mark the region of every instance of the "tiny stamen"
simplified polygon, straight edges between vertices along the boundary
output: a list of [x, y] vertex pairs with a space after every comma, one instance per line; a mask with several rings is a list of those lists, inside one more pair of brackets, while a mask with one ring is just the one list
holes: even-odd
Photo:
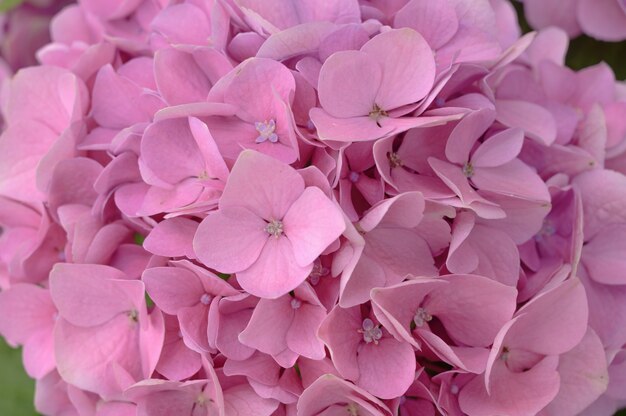
[[266, 225], [265, 230], [268, 234], [272, 235], [275, 237], [279, 237], [282, 235], [283, 231], [283, 223], [279, 220], [272, 220]]
[[419, 307], [416, 312], [414, 316], [413, 321], [417, 327], [422, 327], [426, 322], [430, 322], [432, 319], [432, 315], [429, 314], [424, 308], [420, 307]]
[[471, 163], [469, 162], [467, 162], [463, 167], [463, 173], [467, 178], [471, 178], [474, 174], [474, 169]]
[[354, 183], [358, 182], [359, 178], [360, 178], [360, 174], [357, 172], [355, 172], [353, 171], [349, 173], [348, 178], [352, 183]]
[[357, 404], [355, 403], [351, 403], [345, 407], [349, 416], [359, 416], [359, 408]]
[[291, 307], [295, 310], [299, 309], [302, 305], [302, 303], [299, 299], [295, 298], [293, 298], [290, 303]]
[[202, 295], [200, 299], [200, 302], [205, 305], [209, 305], [209, 304], [213, 298], [212, 296], [206, 293]]
[[131, 322], [138, 322], [138, 311], [136, 310], [129, 310], [127, 314]]
[[369, 117], [375, 121], [380, 128], [381, 126], [379, 122], [379, 121], [381, 117], [385, 117], [389, 114], [384, 110], [377, 104], [374, 104], [373, 108], [372, 109], [369, 114]]
[[363, 319], [362, 328], [357, 331], [363, 335], [363, 340], [368, 344], [373, 342], [377, 346], [378, 342], [382, 337], [383, 333], [379, 326], [374, 324], [374, 323], [370, 318]]
[[398, 154], [394, 152], [388, 152], [387, 155], [391, 168], [403, 167], [403, 163]]
[[262, 143], [269, 140], [269, 142], [274, 143], [278, 142], [278, 137], [275, 132], [276, 124], [274, 119], [270, 119], [269, 121], [259, 122], [255, 122], [255, 128], [260, 135], [256, 138], [255, 143]]

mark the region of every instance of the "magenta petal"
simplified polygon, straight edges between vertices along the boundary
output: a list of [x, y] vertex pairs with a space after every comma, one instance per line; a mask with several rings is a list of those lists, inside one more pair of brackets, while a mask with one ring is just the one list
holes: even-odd
[[194, 250], [198, 259], [206, 265], [220, 272], [227, 273], [239, 272], [251, 266], [259, 257], [270, 236], [265, 230], [266, 222], [248, 209], [240, 207], [229, 207], [211, 213], [199, 224], [193, 243]]
[[283, 220], [285, 234], [291, 243], [294, 257], [298, 265], [305, 266], [310, 264], [334, 241], [343, 233], [345, 226], [343, 215], [337, 206], [329, 200], [327, 196], [318, 188], [308, 187], [289, 209]]
[[286, 237], [272, 237], [268, 238], [257, 260], [249, 268], [237, 273], [237, 279], [243, 289], [256, 296], [263, 298], [276, 298], [289, 292], [299, 285], [307, 278], [313, 267], [312, 263], [303, 267], [298, 265], [293, 253], [293, 246]]

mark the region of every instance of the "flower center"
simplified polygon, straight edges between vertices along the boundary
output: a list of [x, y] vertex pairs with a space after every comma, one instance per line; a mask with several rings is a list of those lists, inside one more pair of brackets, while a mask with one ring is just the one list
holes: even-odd
[[282, 221], [278, 220], [272, 220], [266, 225], [265, 230], [268, 234], [272, 235], [275, 237], [280, 237], [282, 234], [284, 230], [283, 229], [283, 225]]
[[348, 179], [353, 183], [359, 182], [358, 181], [360, 177], [360, 174], [357, 172], [351, 171], [348, 176]]
[[127, 315], [130, 321], [135, 323], [138, 322], [138, 311], [133, 309], [127, 312]]
[[363, 319], [362, 328], [357, 331], [363, 334], [363, 340], [367, 343], [373, 343], [377, 345], [379, 340], [382, 338], [383, 333], [379, 326], [374, 324], [374, 323], [370, 318]]
[[302, 303], [299, 299], [295, 298], [293, 298], [290, 303], [291, 307], [295, 310], [299, 309], [302, 305]]
[[384, 110], [377, 104], [375, 103], [372, 108], [372, 109], [369, 114], [369, 117], [375, 121], [379, 126], [380, 128], [380, 124], [378, 122], [381, 117], [385, 117], [389, 114]]
[[206, 293], [205, 293], [201, 296], [200, 301], [201, 303], [205, 305], [208, 305], [211, 301], [213, 297], [210, 295]]
[[421, 307], [419, 307], [416, 312], [414, 316], [413, 321], [417, 327], [421, 327], [427, 322], [432, 321], [432, 317], [425, 309]]
[[359, 408], [357, 404], [355, 403], [351, 403], [345, 407], [349, 416], [359, 416]]
[[328, 275], [329, 271], [329, 270], [322, 265], [320, 260], [316, 259], [313, 265], [312, 271], [311, 272], [309, 276], [309, 281], [313, 286], [317, 285], [320, 281], [321, 277]]
[[471, 163], [469, 162], [467, 162], [463, 167], [462, 171], [463, 171], [464, 176], [468, 177], [466, 178], [471, 178], [474, 174], [474, 169]]
[[508, 347], [504, 346], [502, 350], [502, 352], [500, 358], [505, 362], [507, 361], [509, 357], [510, 351]]
[[388, 159], [392, 168], [395, 168], [403, 166], [403, 163], [398, 154], [394, 152], [391, 152], [387, 154]]
[[260, 135], [256, 138], [255, 143], [262, 143], [269, 140], [269, 142], [274, 143], [278, 142], [278, 137], [275, 132], [276, 124], [274, 119], [270, 119], [269, 121], [259, 122], [255, 122], [255, 128]]

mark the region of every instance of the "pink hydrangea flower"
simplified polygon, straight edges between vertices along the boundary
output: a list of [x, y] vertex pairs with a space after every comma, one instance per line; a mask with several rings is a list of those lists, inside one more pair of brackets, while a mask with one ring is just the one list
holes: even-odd
[[260, 297], [276, 298], [292, 290], [305, 280], [313, 268], [313, 262], [343, 232], [345, 225], [342, 215], [336, 206], [319, 188], [305, 187], [303, 178], [289, 166], [256, 152], [246, 151], [241, 154], [233, 168], [219, 203], [219, 210], [205, 218], [198, 228], [194, 241], [194, 248], [199, 260], [209, 267], [224, 273], [237, 273], [238, 282], [249, 292]]

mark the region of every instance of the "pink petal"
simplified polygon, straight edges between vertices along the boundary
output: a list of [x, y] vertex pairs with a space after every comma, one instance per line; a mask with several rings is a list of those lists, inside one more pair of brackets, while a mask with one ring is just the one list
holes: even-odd
[[493, 123], [495, 115], [492, 109], [488, 108], [484, 108], [468, 114], [459, 122], [450, 135], [446, 144], [445, 151], [446, 156], [449, 161], [456, 164], [462, 165], [470, 160], [470, 152], [476, 142], [487, 130]]
[[334, 241], [345, 231], [345, 223], [342, 214], [336, 205], [330, 201], [326, 195], [318, 188], [308, 187], [288, 210], [283, 220], [285, 234], [291, 243], [294, 257], [298, 265], [305, 266], [310, 264]]
[[589, 242], [583, 246], [582, 261], [586, 268], [590, 277], [600, 283], [613, 285], [618, 284], [626, 284], [626, 277], [623, 272], [626, 266], [626, 260], [622, 255], [626, 249], [626, 227], [618, 225], [606, 228]]
[[118, 270], [108, 266], [91, 264], [87, 265], [77, 264], [58, 263], [50, 273], [50, 293], [60, 315], [76, 326], [92, 327], [103, 324], [119, 315], [123, 315], [127, 319], [126, 313], [137, 309], [143, 301], [144, 295], [144, 286], [142, 282], [126, 280], [126, 276]]
[[436, 50], [448, 42], [456, 33], [459, 27], [459, 22], [454, 7], [448, 2], [433, 3], [426, 0], [412, 0], [396, 13], [394, 20], [394, 27], [409, 27], [419, 32], [429, 44], [432, 49]]
[[312, 269], [312, 263], [305, 267], [298, 266], [293, 253], [293, 246], [287, 238], [283, 237], [269, 237], [258, 258], [250, 267], [243, 271], [237, 273], [237, 278], [242, 288], [251, 294], [263, 298], [276, 298], [285, 294], [292, 290], [304, 281], [308, 276]]
[[53, 328], [56, 309], [53, 303], [49, 291], [36, 285], [26, 284], [17, 284], [12, 286], [9, 290], [3, 290], [0, 294], [0, 316], [4, 317], [0, 322], [0, 332], [11, 344], [22, 344], [28, 340], [31, 336], [39, 332], [45, 332], [49, 331]]
[[[607, 370], [607, 361], [602, 343], [593, 330], [588, 329], [586, 335], [578, 345], [568, 352], [559, 356], [559, 364], [557, 369], [560, 375], [561, 380], [559, 392], [555, 398], [541, 413], [547, 416], [555, 416], [565, 414], [578, 414], [592, 403], [606, 391], [609, 381], [609, 374]], [[585, 372], [580, 371], [581, 365], [585, 368]]]
[[166, 257], [179, 257], [184, 256], [191, 258], [195, 258], [192, 242], [198, 226], [198, 222], [182, 217], [178, 217], [160, 221], [146, 238], [143, 244], [144, 249], [154, 254]]
[[294, 318], [294, 311], [290, 303], [293, 298], [289, 294], [276, 299], [271, 300], [265, 299], [261, 299], [255, 308], [251, 318], [247, 326], [239, 335], [239, 340], [245, 345], [270, 355], [276, 355], [287, 349], [286, 336]]
[[361, 116], [366, 116], [372, 111], [383, 75], [381, 67], [374, 57], [369, 54], [358, 51], [343, 51], [332, 55], [324, 63], [320, 72], [318, 84], [319, 99], [324, 110], [333, 117], [346, 118]]
[[544, 182], [538, 174], [531, 168], [523, 162], [518, 159], [514, 159], [509, 162], [501, 166], [476, 168], [471, 179], [472, 183], [479, 189], [517, 197], [539, 202], [546, 203], [550, 201], [550, 195]]
[[585, 334], [588, 311], [585, 290], [581, 282], [576, 278], [570, 278], [555, 288], [539, 295], [521, 308], [515, 315], [519, 317], [507, 334], [504, 343], [511, 347], [546, 355], [557, 355], [568, 351], [578, 344]]
[[142, 279], [150, 296], [161, 310], [168, 314], [173, 315], [177, 314], [180, 309], [184, 307], [188, 307], [200, 303], [202, 295], [205, 293], [201, 283], [197, 276], [189, 271], [180, 268], [170, 267], [156, 267], [147, 269], [143, 274]]
[[206, 99], [211, 85], [207, 77], [192, 55], [172, 48], [173, 49], [161, 49], [155, 54], [154, 63], [154, 67], [155, 79], [160, 93], [169, 105], [175, 105], [203, 101]]
[[270, 238], [269, 234], [265, 231], [266, 223], [254, 213], [245, 208], [231, 206], [220, 210], [213, 212], [204, 219], [198, 227], [193, 243], [194, 250], [198, 259], [207, 266], [223, 273], [230, 273], [239, 272], [246, 269], [256, 262]]
[[291, 167], [273, 158], [251, 150], [246, 150], [241, 153], [233, 167], [220, 201], [220, 208], [235, 206], [245, 207], [265, 220], [282, 219], [289, 208], [304, 191], [304, 182], [301, 176]]
[[578, 21], [584, 32], [597, 39], [607, 41], [622, 41], [626, 36], [626, 13], [617, 0], [600, 0], [596, 1], [580, 0], [578, 5], [577, 12]]
[[416, 362], [413, 347], [407, 343], [391, 338], [382, 338], [377, 345], [372, 343], [364, 345], [359, 350], [357, 359], [360, 375], [357, 384], [372, 394], [383, 399], [390, 399], [403, 395], [415, 379]]
[[[270, 59], [260, 58], [251, 58], [235, 68], [236, 75], [224, 93], [224, 102], [239, 107], [238, 115], [247, 122], [264, 122], [273, 107], [273, 103], [278, 97], [285, 102], [290, 102], [290, 95], [295, 89], [295, 80], [289, 69], [280, 63]], [[252, 95], [255, 99], [251, 100]]]
[[[378, 63], [382, 69], [382, 80], [375, 101], [380, 108], [387, 111], [409, 104], [417, 102], [426, 96], [433, 86], [435, 78], [435, 64], [432, 50], [422, 36], [417, 32], [408, 28], [387, 31], [374, 37], [362, 47], [361, 51], [366, 53]], [[374, 87], [380, 84], [373, 83]]]
[[296, 311], [293, 322], [287, 333], [286, 339], [288, 347], [293, 351], [302, 356], [315, 360], [322, 360], [326, 355], [323, 343], [317, 335], [317, 332], [322, 322], [326, 317], [326, 310], [322, 307], [305, 303]]
[[515, 373], [510, 372], [502, 360], [495, 365], [494, 377], [499, 382], [493, 383], [490, 396], [485, 389], [484, 380], [481, 376], [474, 377], [459, 393], [459, 402], [461, 409], [464, 413], [479, 416], [505, 415], [512, 416], [523, 416], [537, 413], [555, 397], [559, 389], [559, 377], [556, 371], [558, 357], [546, 357], [537, 365], [525, 372]]
[[478, 147], [470, 159], [473, 167], [493, 167], [502, 165], [516, 158], [522, 148], [524, 137], [523, 131], [519, 129], [508, 129], [492, 136]]
[[555, 26], [561, 28], [566, 31], [569, 36], [573, 38], [580, 34], [581, 30], [577, 20], [576, 11], [576, 1], [570, 4], [564, 5], [562, 1], [556, 0], [528, 0], [524, 2], [524, 9], [526, 17], [533, 28], [540, 29], [546, 28], [551, 26]]
[[527, 136], [538, 141], [543, 144], [550, 145], [556, 140], [557, 130], [556, 122], [551, 114], [544, 108], [538, 105], [528, 102], [511, 100], [496, 100], [497, 120], [508, 127], [515, 127], [523, 129]]

